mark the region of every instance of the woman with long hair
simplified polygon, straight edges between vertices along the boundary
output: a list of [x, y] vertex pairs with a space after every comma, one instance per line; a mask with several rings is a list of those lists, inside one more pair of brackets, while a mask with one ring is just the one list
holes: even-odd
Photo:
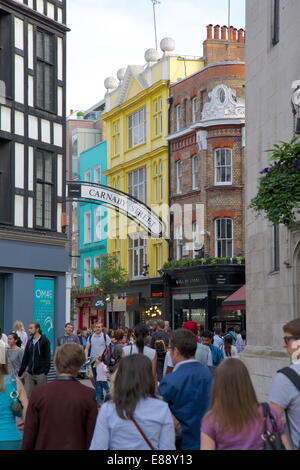
[[9, 374], [14, 377], [17, 377], [19, 371], [21, 367], [24, 351], [21, 347], [22, 342], [18, 335], [15, 333], [10, 333], [8, 336], [8, 342], [9, 348], [7, 349], [8, 365]]
[[15, 332], [19, 337], [22, 343], [21, 346], [22, 349], [25, 350], [26, 344], [28, 340], [28, 336], [25, 330], [24, 326], [22, 322], [18, 320], [17, 322], [16, 320], [13, 326], [13, 332]]
[[27, 396], [22, 383], [20, 379], [12, 377], [8, 372], [6, 348], [0, 343], [0, 450], [21, 450], [21, 436], [16, 424], [16, 419], [11, 407], [12, 403], [12, 399], [11, 394], [18, 395], [23, 407], [23, 419], [24, 421], [28, 404]]
[[[207, 414], [203, 417], [201, 428], [201, 450], [263, 450], [264, 446], [264, 442], [261, 436], [264, 431], [264, 423], [263, 410], [258, 400], [247, 369], [243, 362], [238, 359], [229, 359], [224, 361], [216, 368], [212, 391], [210, 408]], [[271, 407], [271, 412], [276, 423], [283, 442], [286, 449], [290, 449], [289, 443], [284, 431], [284, 426], [278, 413]], [[269, 419], [267, 421], [268, 430], [272, 431], [272, 425]]]
[[152, 373], [151, 362], [149, 358], [141, 354], [133, 354], [122, 359], [116, 372], [113, 376], [111, 391], [112, 400], [103, 404], [99, 412], [90, 450], [149, 450], [153, 449], [160, 450], [175, 450], [175, 434], [172, 416], [167, 403], [157, 398], [155, 394], [155, 381]]
[[232, 344], [233, 342], [233, 337], [230, 335], [228, 335], [224, 337], [224, 346], [223, 344], [220, 348], [224, 355], [225, 360], [226, 359], [233, 358], [237, 358], [238, 356], [237, 347]]
[[122, 357], [134, 354], [143, 354], [147, 356], [151, 360], [153, 373], [154, 377], [156, 377], [157, 355], [156, 351], [149, 347], [145, 345], [150, 336], [149, 329], [143, 322], [135, 326], [133, 335], [134, 337], [134, 344], [131, 344], [123, 348]]

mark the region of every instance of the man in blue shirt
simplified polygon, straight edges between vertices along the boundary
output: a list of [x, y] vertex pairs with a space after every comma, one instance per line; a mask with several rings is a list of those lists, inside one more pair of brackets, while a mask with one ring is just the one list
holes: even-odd
[[202, 340], [203, 344], [209, 347], [211, 351], [212, 357], [213, 366], [215, 367], [219, 365], [222, 360], [224, 359], [224, 355], [222, 351], [216, 346], [213, 345], [213, 333], [207, 330], [206, 332], [205, 330], [202, 336]]
[[212, 376], [208, 368], [200, 364], [195, 358], [197, 346], [196, 336], [190, 331], [183, 329], [179, 329], [174, 332], [170, 341], [170, 352], [174, 367], [173, 372], [165, 376], [159, 386], [158, 392], [169, 405], [171, 411], [180, 423], [182, 430], [182, 437], [181, 450], [200, 450], [200, 436], [201, 420], [208, 409], [210, 397], [210, 392], [212, 380]]

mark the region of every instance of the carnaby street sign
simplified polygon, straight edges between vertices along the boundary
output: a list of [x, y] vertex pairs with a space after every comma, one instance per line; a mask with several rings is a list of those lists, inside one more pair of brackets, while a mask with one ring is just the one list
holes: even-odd
[[155, 236], [161, 237], [164, 235], [166, 228], [164, 223], [159, 216], [154, 213], [148, 206], [123, 192], [104, 185], [94, 184], [83, 182], [70, 182], [68, 185], [68, 197], [83, 200], [89, 200], [92, 202], [97, 202], [100, 204], [107, 204], [114, 207], [124, 214], [128, 217], [136, 221], [140, 225], [147, 229], [148, 232]]

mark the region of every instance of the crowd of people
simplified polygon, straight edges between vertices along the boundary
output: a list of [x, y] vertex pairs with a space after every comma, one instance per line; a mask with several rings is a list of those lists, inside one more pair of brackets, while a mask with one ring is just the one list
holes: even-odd
[[[300, 449], [300, 395], [296, 379], [300, 380], [300, 361], [293, 361], [290, 367], [278, 372], [272, 383], [268, 405], [259, 403], [246, 366], [238, 357], [246, 346], [246, 333], [230, 327], [225, 334], [218, 327], [213, 332], [205, 330], [192, 321], [185, 322], [179, 330], [171, 331], [168, 322], [158, 320], [154, 328], [141, 322], [133, 330], [126, 328], [108, 332], [101, 323], [94, 324], [92, 329], [84, 328], [75, 333], [72, 323], [65, 324], [64, 333], [58, 340], [54, 360], [57, 375], [55, 380], [46, 382], [51, 364], [50, 343], [35, 321], [28, 326], [28, 336], [21, 322], [16, 322], [11, 333], [5, 335], [0, 329], [0, 450], [108, 450], [247, 450], [263, 450], [275, 432], [283, 449]], [[293, 342], [300, 339], [300, 319], [296, 319], [283, 326], [285, 346], [289, 355], [294, 358]], [[78, 378], [89, 378], [91, 385], [86, 387]], [[287, 419], [287, 432], [282, 421], [285, 412]], [[15, 408], [17, 400], [21, 412], [17, 415]]]

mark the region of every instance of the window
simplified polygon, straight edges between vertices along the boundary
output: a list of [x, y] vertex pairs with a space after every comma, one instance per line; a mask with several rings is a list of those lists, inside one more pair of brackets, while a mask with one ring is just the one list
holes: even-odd
[[12, 194], [13, 186], [12, 158], [11, 151], [11, 141], [0, 140], [0, 223], [12, 223], [12, 204], [13, 198]]
[[141, 168], [139, 169], [129, 173], [128, 176], [128, 193], [140, 201], [146, 203], [146, 168]]
[[112, 145], [113, 151], [113, 156], [115, 156], [119, 155], [120, 151], [120, 120], [116, 120], [118, 121], [114, 121], [112, 125], [113, 127], [112, 139], [113, 139]]
[[160, 162], [155, 162], [154, 167], [153, 173], [154, 191], [154, 202], [161, 202], [163, 198], [163, 165], [162, 161], [158, 161]]
[[37, 106], [53, 113], [55, 109], [55, 74], [54, 59], [55, 61], [54, 52], [54, 36], [45, 32], [38, 30], [37, 33], [36, 45], [37, 49]]
[[278, 42], [279, 44], [280, 21], [280, 0], [273, 0], [272, 11], [273, 11], [272, 16], [272, 43], [274, 47]]
[[94, 211], [94, 241], [97, 242], [101, 240], [102, 238], [101, 216], [101, 207], [97, 207]]
[[158, 175], [159, 183], [160, 197], [160, 201], [164, 200], [163, 199], [163, 164], [160, 160], [159, 165], [159, 177]]
[[84, 261], [84, 287], [89, 287], [91, 284], [91, 259], [89, 258], [85, 258]]
[[94, 169], [94, 183], [100, 184], [101, 182], [101, 166], [96, 166]]
[[154, 202], [158, 202], [158, 168], [157, 163], [155, 163], [154, 168], [154, 179]]
[[36, 180], [36, 218], [35, 223], [37, 227], [41, 227], [47, 229], [51, 229], [53, 224], [52, 223], [54, 208], [53, 210], [54, 203], [53, 199], [54, 181], [54, 154], [42, 151], [37, 151], [36, 156], [36, 174], [35, 172]]
[[147, 264], [146, 248], [147, 244], [146, 243], [146, 239], [142, 238], [143, 234], [138, 233], [133, 237], [128, 237], [129, 264], [129, 274], [131, 278], [141, 277], [143, 272], [143, 266]]
[[176, 131], [179, 131], [181, 127], [181, 106], [179, 105], [177, 105], [175, 109], [176, 109]]
[[12, 28], [12, 16], [1, 9], [0, 14], [0, 42], [1, 46], [0, 51], [0, 86], [1, 96], [7, 97], [13, 99], [13, 63], [12, 42], [13, 33]]
[[192, 232], [193, 252], [193, 259], [201, 253], [199, 252], [203, 250], [203, 243], [200, 243], [200, 234], [199, 225], [195, 222], [193, 222], [192, 227]]
[[183, 245], [182, 234], [182, 225], [178, 225], [176, 226], [175, 227], [175, 231], [174, 235], [175, 241], [175, 254], [176, 260], [180, 260], [182, 257], [182, 249]]
[[163, 251], [162, 244], [160, 243], [156, 243], [154, 246], [154, 252], [155, 270], [155, 276], [157, 272], [163, 265]]
[[87, 182], [91, 182], [91, 170], [89, 169], [85, 171], [84, 174], [84, 181]]
[[279, 233], [280, 235], [279, 228], [279, 224], [273, 224], [273, 271], [279, 271], [280, 269], [280, 244]]
[[156, 137], [162, 134], [163, 129], [162, 128], [162, 98], [160, 97], [153, 101], [153, 136]]
[[194, 97], [192, 100], [192, 123], [195, 123], [197, 120], [197, 106], [198, 102], [197, 101], [197, 97]]
[[225, 218], [223, 219], [217, 219], [215, 222], [215, 241], [216, 245], [215, 250], [216, 257], [233, 257], [233, 223], [232, 219]]
[[84, 215], [84, 244], [91, 243], [91, 213], [89, 212], [85, 212]]
[[215, 152], [215, 184], [219, 185], [223, 185], [232, 184], [232, 150], [227, 148], [223, 149], [217, 149]]
[[[94, 269], [98, 269], [100, 267], [100, 263], [101, 261], [100, 256], [96, 256], [98, 257], [94, 257]], [[99, 284], [99, 280], [95, 278], [95, 275], [94, 278], [94, 282], [93, 280], [94, 285], [98, 285]]]
[[177, 194], [181, 194], [182, 190], [182, 163], [180, 160], [176, 162], [176, 192]]
[[146, 109], [142, 107], [142, 109], [132, 114], [128, 118], [129, 143], [129, 148], [131, 148], [142, 143], [146, 141]]
[[192, 159], [192, 188], [193, 190], [198, 189], [199, 185], [198, 181], [199, 177], [198, 169], [199, 167], [199, 161], [198, 156], [193, 156]]

